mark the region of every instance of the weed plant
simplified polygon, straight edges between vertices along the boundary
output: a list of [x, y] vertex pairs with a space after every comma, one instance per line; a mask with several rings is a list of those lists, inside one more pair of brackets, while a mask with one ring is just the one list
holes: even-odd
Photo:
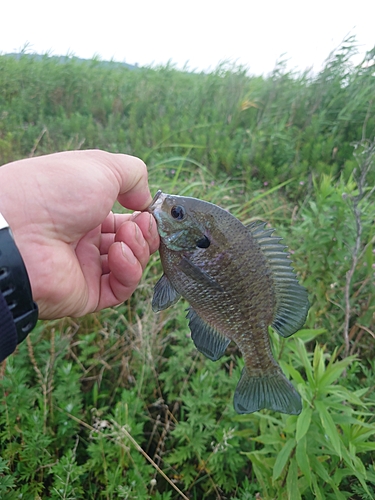
[[234, 343], [230, 345], [224, 357], [214, 364], [197, 352], [190, 338], [184, 301], [156, 315], [151, 310], [152, 289], [162, 271], [157, 255], [152, 257], [136, 294], [124, 305], [82, 318], [42, 322], [0, 368], [0, 497], [4, 499], [209, 499], [371, 499], [375, 497], [375, 407], [374, 190], [375, 176], [374, 51], [370, 51], [360, 65], [352, 67], [350, 59], [355, 50], [355, 40], [349, 39], [332, 55], [318, 75], [288, 73], [281, 62], [268, 77], [249, 76], [244, 68], [222, 66], [209, 75], [180, 72], [172, 67], [131, 69], [103, 65], [98, 60], [81, 62], [72, 58], [63, 64], [47, 56], [39, 60], [24, 54], [19, 60], [0, 55], [0, 164], [18, 158], [77, 148], [99, 148], [139, 155], [149, 164], [151, 189], [197, 197], [222, 205], [246, 223], [257, 218], [269, 222], [290, 246], [295, 269], [309, 292], [311, 310], [304, 330], [285, 340], [270, 331], [274, 354], [303, 397], [303, 411], [298, 417], [263, 411], [248, 415], [236, 415], [231, 401], [244, 364]]
[[350, 59], [356, 50], [355, 41], [349, 37], [338, 51], [330, 55], [323, 70], [317, 76], [307, 72], [302, 74], [288, 73], [282, 60], [269, 77], [248, 76], [245, 68], [222, 65], [212, 74], [179, 72], [171, 66], [133, 70], [124, 67], [103, 65], [97, 60], [84, 62], [72, 58], [63, 64], [47, 56], [38, 61], [26, 54], [18, 60], [8, 56], [0, 56], [0, 164], [15, 158], [59, 150], [79, 148], [102, 148], [117, 152], [126, 152], [142, 157], [149, 165], [178, 156], [187, 157], [207, 166], [214, 175], [223, 172], [232, 177], [240, 177], [248, 188], [255, 181], [277, 183], [295, 176], [306, 182], [312, 173], [343, 174], [347, 181], [355, 165], [353, 157], [353, 142], [372, 138], [375, 134], [375, 85], [373, 77], [374, 51], [368, 52], [364, 61], [356, 67], [351, 66]]

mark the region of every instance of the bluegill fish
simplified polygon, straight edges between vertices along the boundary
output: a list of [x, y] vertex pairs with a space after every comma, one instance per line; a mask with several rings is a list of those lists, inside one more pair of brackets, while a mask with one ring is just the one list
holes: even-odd
[[154, 311], [164, 310], [184, 297], [190, 304], [187, 316], [192, 338], [198, 350], [214, 362], [222, 357], [231, 340], [235, 341], [243, 356], [245, 365], [234, 395], [234, 408], [239, 413], [250, 413], [264, 408], [290, 414], [299, 414], [302, 408], [300, 396], [285, 376], [272, 354], [268, 331], [269, 324], [283, 337], [289, 337], [304, 325], [309, 306], [306, 291], [297, 281], [289, 256], [279, 238], [272, 235], [274, 229], [267, 229], [265, 223], [255, 223], [245, 226], [233, 215], [216, 205], [194, 198], [170, 195], [158, 191], [148, 210], [156, 219], [161, 242], [159, 250], [164, 273], [155, 286], [152, 307]]

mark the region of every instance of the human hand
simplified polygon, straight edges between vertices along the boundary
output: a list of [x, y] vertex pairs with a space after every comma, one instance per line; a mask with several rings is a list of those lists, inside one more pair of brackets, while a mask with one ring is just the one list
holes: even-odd
[[28, 272], [34, 300], [38, 305], [40, 318], [49, 319], [67, 316], [79, 316], [121, 303], [130, 297], [137, 286], [151, 253], [155, 252], [160, 244], [155, 221], [151, 215], [145, 212], [135, 216], [131, 214], [113, 214], [111, 210], [116, 199], [125, 207], [134, 210], [145, 210], [152, 200], [147, 181], [147, 170], [143, 162], [135, 157], [96, 150], [84, 151], [71, 151], [17, 161], [0, 167], [0, 210], [10, 226]]

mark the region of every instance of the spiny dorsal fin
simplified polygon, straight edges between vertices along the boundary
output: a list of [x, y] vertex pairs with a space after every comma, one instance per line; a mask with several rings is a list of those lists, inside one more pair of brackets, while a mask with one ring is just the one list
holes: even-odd
[[286, 337], [290, 336], [301, 328], [305, 322], [309, 306], [306, 289], [299, 284], [294, 271], [292, 267], [289, 255], [284, 249], [288, 248], [280, 243], [281, 237], [271, 236], [275, 229], [265, 229], [266, 223], [260, 222], [252, 222], [247, 227], [258, 243], [270, 266], [275, 284], [277, 304], [272, 326], [281, 336]]

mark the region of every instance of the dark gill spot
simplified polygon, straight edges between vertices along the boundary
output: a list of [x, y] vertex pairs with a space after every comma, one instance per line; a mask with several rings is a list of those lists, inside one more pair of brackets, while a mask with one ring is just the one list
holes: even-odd
[[196, 242], [196, 246], [199, 248], [208, 248], [210, 245], [210, 240], [205, 236]]

